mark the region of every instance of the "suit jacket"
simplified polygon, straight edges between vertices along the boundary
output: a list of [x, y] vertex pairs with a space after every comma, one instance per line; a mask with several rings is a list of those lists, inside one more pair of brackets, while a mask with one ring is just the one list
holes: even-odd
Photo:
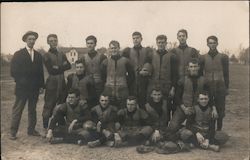
[[15, 53], [11, 62], [11, 75], [15, 80], [16, 84], [15, 93], [18, 96], [24, 96], [30, 94], [32, 94], [39, 91], [39, 88], [43, 88], [44, 86], [44, 79], [43, 64], [42, 57], [40, 53], [34, 50], [34, 59], [32, 63], [31, 57], [28, 52], [26, 48], [23, 48], [16, 52]]

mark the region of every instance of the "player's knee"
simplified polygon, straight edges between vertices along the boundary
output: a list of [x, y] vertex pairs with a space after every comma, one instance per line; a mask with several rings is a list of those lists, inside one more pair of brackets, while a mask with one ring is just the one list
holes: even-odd
[[189, 138], [193, 136], [193, 134], [190, 130], [186, 129], [182, 129], [180, 132], [180, 138], [184, 141], [188, 140]]
[[181, 124], [179, 124], [176, 122], [171, 120], [169, 123], [169, 127], [168, 128], [170, 132], [177, 132], [178, 130], [181, 126]]
[[162, 147], [164, 150], [170, 151], [174, 151], [178, 150], [178, 147], [176, 143], [169, 141], [167, 143], [166, 141]]
[[219, 144], [220, 145], [222, 145], [226, 143], [227, 142], [229, 138], [228, 134], [222, 131], [217, 131], [215, 135], [215, 138]]
[[150, 126], [145, 126], [143, 129], [143, 134], [145, 135], [149, 135], [153, 133], [153, 128]]

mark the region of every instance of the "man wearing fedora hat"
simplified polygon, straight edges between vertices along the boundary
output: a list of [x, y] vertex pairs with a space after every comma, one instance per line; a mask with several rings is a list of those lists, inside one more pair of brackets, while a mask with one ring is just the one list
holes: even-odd
[[36, 105], [38, 100], [39, 92], [41, 93], [43, 91], [44, 83], [44, 76], [42, 58], [41, 54], [36, 51], [33, 47], [37, 38], [38, 38], [38, 33], [31, 31], [29, 31], [23, 35], [22, 40], [26, 43], [26, 47], [16, 52], [15, 53], [11, 62], [11, 75], [14, 79], [16, 83], [15, 93], [16, 97], [15, 103], [12, 111], [11, 132], [10, 139], [15, 140], [18, 130], [23, 110], [27, 101], [28, 103], [28, 129], [27, 134], [33, 136], [37, 136], [41, 135], [35, 130], [36, 120], [37, 122], [36, 115]]

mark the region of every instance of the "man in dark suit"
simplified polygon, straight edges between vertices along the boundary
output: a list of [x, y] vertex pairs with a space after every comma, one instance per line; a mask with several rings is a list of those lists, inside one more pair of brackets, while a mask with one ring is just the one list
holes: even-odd
[[13, 107], [12, 115], [10, 139], [15, 140], [23, 110], [26, 103], [28, 100], [28, 129], [27, 134], [33, 136], [37, 136], [41, 135], [35, 130], [36, 120], [37, 122], [36, 115], [36, 105], [38, 100], [39, 92], [41, 93], [43, 91], [44, 83], [44, 76], [42, 58], [41, 54], [34, 50], [33, 46], [34, 46], [35, 42], [38, 37], [37, 33], [32, 31], [28, 31], [30, 32], [25, 33], [22, 40], [27, 44], [25, 48], [21, 49], [15, 53], [11, 62], [11, 75], [14, 79], [16, 83], [15, 93], [16, 97], [15, 103]]

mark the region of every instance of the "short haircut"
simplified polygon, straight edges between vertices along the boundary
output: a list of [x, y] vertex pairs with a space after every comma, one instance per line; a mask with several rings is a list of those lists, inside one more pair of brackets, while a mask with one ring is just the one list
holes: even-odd
[[161, 86], [156, 86], [152, 88], [150, 93], [152, 94], [153, 91], [162, 92], [161, 88], [159, 87]]
[[112, 40], [109, 44], [110, 47], [111, 45], [111, 44], [115, 46], [120, 48], [120, 43], [118, 41], [114, 40]]
[[84, 65], [82, 66], [86, 65], [84, 63], [84, 61], [83, 61], [79, 59], [75, 61], [75, 64], [80, 64], [80, 63]]
[[99, 97], [100, 100], [101, 96], [106, 97], [108, 97], [109, 100], [109, 95], [103, 92]]
[[130, 96], [126, 98], [128, 99], [126, 100], [132, 101], [132, 100], [136, 101], [137, 104], [137, 98], [134, 96]]
[[57, 39], [58, 38], [56, 34], [49, 34], [47, 37], [47, 43], [49, 40], [49, 38], [53, 37]]
[[151, 93], [154, 91], [159, 92], [163, 92], [160, 90], [162, 89], [158, 87], [154, 87], [153, 89], [152, 87]]
[[77, 98], [78, 97], [80, 96], [80, 90], [79, 89], [71, 88], [70, 88], [68, 92], [68, 96], [70, 94], [75, 94]]
[[188, 37], [188, 33], [187, 30], [183, 29], [180, 29], [177, 33], [177, 37], [180, 32], [185, 34], [186, 36], [187, 37]]
[[192, 58], [188, 61], [188, 65], [190, 63], [194, 64], [198, 64], [199, 66], [200, 62], [198, 58]]
[[96, 45], [97, 41], [97, 38], [95, 36], [91, 35], [89, 36], [85, 39], [87, 43], [88, 40], [93, 40]]
[[198, 95], [204, 95], [209, 97], [209, 92], [205, 90], [201, 90], [203, 91], [200, 91]]
[[217, 37], [212, 35], [213, 36], [209, 36], [207, 39], [207, 43], [209, 40], [209, 39], [216, 40], [214, 41], [218, 42], [218, 38]]
[[142, 37], [142, 34], [140, 32], [136, 31], [134, 32], [133, 32], [132, 36], [138, 36]]
[[159, 35], [156, 37], [156, 41], [159, 40], [165, 39], [163, 40], [167, 41], [167, 36], [165, 35]]

